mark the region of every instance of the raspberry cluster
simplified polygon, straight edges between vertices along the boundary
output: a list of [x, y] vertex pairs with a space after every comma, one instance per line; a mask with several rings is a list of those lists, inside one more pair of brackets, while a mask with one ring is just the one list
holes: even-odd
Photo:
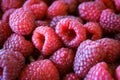
[[1, 7], [0, 8], [0, 80], [120, 80], [120, 14], [120, 0], [0, 0]]

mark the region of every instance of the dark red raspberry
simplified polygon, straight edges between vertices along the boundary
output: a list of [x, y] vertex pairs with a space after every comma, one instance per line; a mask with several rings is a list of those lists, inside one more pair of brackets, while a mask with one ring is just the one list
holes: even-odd
[[99, 21], [100, 16], [102, 11], [105, 7], [101, 4], [93, 1], [88, 1], [90, 2], [85, 2], [81, 3], [78, 7], [79, 11], [80, 18], [81, 16], [84, 20], [91, 21]]
[[118, 60], [120, 56], [120, 42], [117, 40], [109, 38], [103, 38], [96, 41], [101, 44], [103, 48], [106, 52], [105, 54], [106, 54], [105, 60], [106, 62], [110, 62], [110, 63]]
[[86, 76], [84, 80], [96, 80], [94, 79], [98, 80], [102, 80], [100, 79], [105, 80], [114, 80], [110, 73], [108, 69], [108, 67], [107, 63], [103, 62], [99, 62], [101, 63], [98, 63], [91, 68]]
[[94, 22], [87, 22], [84, 26], [88, 34], [88, 36], [87, 37], [93, 40], [96, 40], [101, 38], [102, 36], [102, 29], [100, 25], [98, 23]]
[[61, 41], [53, 29], [47, 26], [39, 26], [41, 27], [37, 27], [34, 31], [32, 37], [32, 41], [34, 45], [43, 55], [47, 56], [53, 54], [53, 52], [60, 48], [61, 46], [62, 48], [62, 42]]
[[37, 27], [40, 26], [49, 26], [50, 25], [50, 21], [48, 20], [43, 20], [45, 21], [41, 20], [37, 20], [36, 19], [35, 24]]
[[2, 20], [8, 23], [9, 23], [9, 18], [11, 14], [16, 10], [14, 9], [10, 9], [6, 11], [5, 11], [2, 17]]
[[16, 33], [13, 34], [8, 38], [3, 46], [4, 49], [8, 49], [16, 51], [21, 52], [25, 57], [30, 55], [32, 52], [34, 47], [33, 46], [31, 42], [26, 40], [25, 39], [24, 37], [18, 34], [14, 34]]
[[94, 41], [88, 40], [84, 41], [83, 41], [78, 48], [76, 54], [74, 61], [74, 70], [77, 75], [81, 78], [84, 78], [88, 72], [91, 67], [97, 63], [101, 61], [102, 61], [105, 56], [106, 55], [104, 50], [103, 49], [102, 45], [101, 45], [98, 43]]
[[62, 1], [58, 0], [60, 1], [55, 1], [50, 5], [48, 9], [48, 13], [46, 14], [48, 14], [48, 18], [52, 18], [51, 19], [56, 16], [61, 15], [66, 15], [67, 14], [67, 10], [68, 8], [66, 3]]
[[97, 2], [101, 3], [107, 7], [108, 8], [115, 10], [115, 8], [114, 1], [112, 0], [94, 0]]
[[22, 72], [19, 80], [54, 80], [52, 79], [56, 80], [60, 80], [59, 73], [56, 67], [55, 66], [50, 60], [46, 59], [44, 60], [40, 60], [33, 62], [26, 67], [24, 68]]
[[35, 15], [36, 19], [42, 19], [46, 16], [48, 7], [46, 3], [40, 0], [28, 0], [24, 3], [23, 7], [27, 9], [30, 9], [33, 13]]
[[75, 19], [82, 23], [83, 23], [82, 19], [78, 17], [72, 16], [55, 16], [57, 17], [53, 17], [50, 23], [50, 26], [54, 28], [55, 28], [58, 22], [62, 19], [66, 18], [70, 18]]
[[120, 64], [116, 69], [116, 79], [119, 80], [120, 80]]
[[27, 35], [31, 33], [34, 28], [35, 24], [34, 26], [35, 19], [34, 16], [31, 11], [27, 10], [26, 10], [23, 8], [18, 8], [20, 9], [16, 9], [10, 16], [9, 20], [9, 24], [12, 30], [16, 33], [23, 35]]
[[9, 9], [14, 8], [18, 8], [22, 7], [22, 5], [25, 0], [2, 0], [1, 5], [2, 11], [4, 12]]
[[71, 49], [67, 48], [62, 48], [58, 50], [50, 57], [50, 59], [55, 65], [60, 73], [60, 75], [64, 75], [70, 72], [72, 69], [74, 58], [74, 53]]
[[78, 76], [74, 73], [68, 73], [70, 74], [66, 74], [66, 76], [61, 80], [80, 80]]
[[110, 9], [106, 9], [104, 10], [103, 10], [101, 15], [100, 18], [100, 24], [104, 30], [105, 32], [109, 33], [110, 32], [114, 32], [115, 33], [120, 32], [120, 16], [116, 14]]
[[113, 0], [115, 4], [116, 9], [120, 12], [120, 0]]
[[62, 40], [66, 46], [74, 48], [78, 47], [80, 43], [86, 39], [86, 31], [82, 24], [77, 20], [70, 18], [67, 18], [60, 20], [60, 23], [59, 21], [56, 27], [56, 32], [58, 35]]
[[0, 20], [0, 49], [2, 47], [4, 43], [10, 35], [11, 35], [12, 31], [9, 26], [9, 24]]
[[74, 14], [77, 9], [77, 4], [78, 6], [77, 0], [60, 0], [63, 1], [68, 5], [68, 13], [72, 14], [73, 12]]
[[21, 53], [9, 50], [9, 49], [5, 50], [0, 50], [0, 80], [16, 80], [21, 72], [21, 71], [25, 64], [25, 60]]

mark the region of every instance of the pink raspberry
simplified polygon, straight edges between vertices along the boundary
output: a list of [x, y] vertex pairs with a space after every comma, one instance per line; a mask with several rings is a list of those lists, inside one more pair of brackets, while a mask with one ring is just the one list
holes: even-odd
[[102, 12], [102, 11], [105, 7], [99, 3], [92, 1], [88, 1], [90, 2], [85, 2], [81, 3], [78, 7], [80, 17], [87, 21], [99, 21], [100, 16]]
[[116, 79], [119, 80], [120, 80], [120, 64], [116, 69]]
[[47, 14], [48, 14], [48, 18], [52, 18], [51, 19], [56, 16], [61, 15], [66, 15], [67, 13], [67, 8], [68, 10], [67, 5], [65, 2], [61, 1], [57, 0], [59, 1], [55, 1], [49, 6]]
[[78, 21], [74, 19], [70, 18], [64, 18], [66, 19], [61, 19], [60, 22], [59, 21], [57, 25], [56, 26], [56, 30], [55, 28], [57, 35], [58, 33], [58, 35], [62, 40], [66, 46], [74, 48], [79, 46], [80, 43], [86, 39], [86, 33], [85, 29], [82, 24]]
[[36, 28], [33, 33], [32, 37], [32, 41], [34, 45], [43, 55], [47, 56], [53, 54], [53, 52], [62, 47], [62, 42], [61, 41], [53, 29], [47, 26], [40, 26]]
[[66, 76], [61, 80], [80, 80], [78, 76], [74, 73], [68, 73], [70, 74], [66, 74]]
[[16, 80], [21, 72], [21, 71], [25, 64], [25, 60], [21, 53], [14, 51], [12, 51], [8, 49], [4, 50], [0, 50], [0, 80]]
[[75, 19], [82, 23], [83, 23], [82, 19], [78, 17], [72, 16], [55, 16], [57, 17], [53, 17], [50, 23], [50, 26], [54, 28], [55, 28], [58, 22], [62, 19], [66, 18], [70, 18]]
[[105, 56], [106, 55], [104, 50], [103, 49], [102, 45], [101, 45], [98, 43], [94, 41], [88, 40], [84, 41], [83, 41], [78, 48], [74, 59], [74, 67], [73, 67], [75, 72], [80, 78], [84, 78], [88, 72], [91, 67], [97, 63], [103, 60]]
[[32, 54], [30, 53], [32, 53], [34, 48], [31, 42], [27, 40], [25, 40], [25, 39], [22, 35], [16, 34], [15, 33], [11, 35], [6, 41], [3, 46], [4, 49], [8, 49], [20, 52], [26, 57], [30, 55]]
[[22, 35], [26, 35], [30, 34], [33, 30], [35, 25], [34, 24], [35, 19], [33, 14], [30, 12], [32, 11], [26, 10], [23, 8], [18, 8], [20, 9], [16, 9], [10, 16], [9, 20], [9, 24], [11, 28], [14, 32]]
[[67, 48], [62, 48], [58, 50], [50, 57], [50, 59], [55, 65], [60, 73], [60, 75], [64, 75], [68, 73], [72, 70], [72, 67], [74, 59], [74, 53], [71, 49]]
[[115, 32], [114, 33], [120, 32], [120, 16], [116, 14], [110, 9], [107, 9], [103, 10], [101, 15], [100, 18], [100, 24], [104, 30], [105, 32], [109, 33], [113, 32], [111, 33]]
[[33, 12], [34, 16], [35, 14], [36, 19], [42, 19], [46, 16], [48, 7], [46, 3], [40, 0], [28, 0], [24, 3], [23, 7], [27, 9], [28, 9], [32, 10], [30, 11]]
[[12, 33], [12, 29], [11, 31], [9, 24], [5, 22], [4, 23], [1, 19], [0, 21], [0, 49], [2, 47], [4, 43], [7, 39]]
[[56, 80], [60, 80], [59, 73], [56, 67], [55, 66], [50, 60], [46, 59], [44, 60], [39, 60], [31, 63], [23, 69], [23, 70], [19, 79], [20, 80], [28, 80], [26, 79], [31, 80], [54, 80], [52, 79]]
[[8, 23], [9, 23], [9, 18], [11, 14], [16, 10], [14, 9], [10, 9], [6, 11], [5, 11], [2, 17], [2, 20]]
[[9, 9], [14, 8], [18, 8], [22, 7], [22, 5], [25, 0], [2, 0], [1, 5], [2, 11], [4, 12], [8, 10]]
[[88, 34], [88, 36], [87, 37], [93, 40], [96, 40], [101, 38], [102, 36], [102, 29], [100, 25], [98, 23], [94, 22], [87, 22], [84, 26]]
[[102, 80], [100, 79], [105, 80], [114, 80], [110, 73], [108, 69], [107, 63], [103, 62], [99, 62], [101, 63], [98, 63], [91, 68], [86, 76], [84, 80], [96, 80], [94, 79], [98, 80]]
[[106, 54], [105, 59], [106, 62], [111, 62], [109, 63], [117, 61], [119, 59], [120, 55], [120, 42], [117, 40], [109, 38], [103, 38], [96, 41], [101, 44], [106, 53], [104, 54]]

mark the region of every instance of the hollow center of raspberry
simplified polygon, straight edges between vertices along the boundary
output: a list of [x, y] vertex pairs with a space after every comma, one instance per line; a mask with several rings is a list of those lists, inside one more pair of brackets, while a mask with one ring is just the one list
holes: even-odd
[[3, 74], [3, 70], [0, 66], [0, 75], [2, 75]]
[[66, 30], [67, 36], [66, 34], [67, 37], [68, 42], [69, 41], [73, 40], [76, 36], [76, 34], [74, 30], [73, 29], [70, 29]]

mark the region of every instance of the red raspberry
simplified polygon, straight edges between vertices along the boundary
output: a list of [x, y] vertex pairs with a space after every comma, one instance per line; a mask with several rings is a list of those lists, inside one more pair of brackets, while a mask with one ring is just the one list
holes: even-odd
[[60, 48], [61, 46], [62, 48], [62, 42], [61, 41], [53, 29], [47, 26], [39, 26], [41, 27], [37, 27], [34, 31], [32, 37], [32, 41], [34, 45], [43, 55], [47, 56], [53, 54], [53, 52]]
[[23, 56], [22, 57], [21, 53], [13, 51], [6, 49], [8, 50], [0, 50], [0, 80], [16, 80], [21, 72], [21, 71], [25, 64], [25, 60]]
[[49, 26], [50, 22], [51, 21], [46, 20], [42, 21], [44, 20], [37, 20], [36, 19], [35, 24], [37, 27], [40, 26]]
[[70, 18], [67, 18], [60, 20], [60, 23], [59, 21], [56, 27], [56, 33], [57, 33], [60, 38], [61, 36], [61, 38], [66, 46], [74, 48], [79, 46], [80, 43], [86, 39], [86, 33], [85, 29], [82, 24], [78, 21], [74, 19]]
[[116, 9], [120, 12], [120, 0], [113, 0], [115, 4]]
[[28, 0], [24, 3], [23, 7], [27, 9], [30, 9], [33, 13], [35, 15], [36, 19], [43, 19], [47, 13], [47, 11], [48, 7], [46, 3], [40, 0]]
[[59, 73], [57, 69], [51, 61], [47, 59], [43, 60], [40, 60], [33, 62], [26, 67], [24, 68], [22, 72], [19, 80], [54, 80], [52, 79], [56, 80], [60, 80], [59, 75]]
[[4, 49], [8, 49], [16, 51], [21, 52], [25, 57], [28, 56], [32, 53], [34, 47], [33, 46], [31, 42], [26, 40], [25, 39], [23, 36], [16, 34], [12, 34], [6, 41], [4, 45], [3, 44]]
[[33, 14], [28, 10], [22, 9], [24, 8], [18, 8], [20, 9], [16, 9], [10, 16], [9, 20], [9, 24], [12, 30], [16, 33], [23, 35], [27, 35], [31, 33], [34, 27], [34, 23], [35, 19]]
[[115, 14], [111, 9], [106, 9], [104, 10], [103, 10], [101, 15], [100, 18], [100, 24], [106, 33], [107, 32], [114, 32], [115, 33], [120, 32], [120, 16]]
[[116, 79], [119, 80], [120, 80], [120, 64], [116, 69]]
[[64, 75], [68, 73], [72, 70], [72, 67], [74, 59], [74, 53], [71, 49], [67, 48], [62, 48], [58, 50], [50, 57], [50, 59], [55, 65], [60, 73], [60, 75]]
[[22, 7], [22, 5], [25, 0], [2, 0], [1, 5], [2, 11], [4, 12], [9, 9], [14, 8], [18, 8]]
[[106, 63], [105, 62], [102, 62], [98, 63], [91, 68], [86, 76], [84, 80], [114, 80], [111, 75], [109, 71], [108, 72], [108, 67]]
[[76, 54], [74, 61], [74, 70], [77, 75], [81, 78], [84, 78], [88, 72], [91, 67], [97, 63], [101, 61], [102, 61], [105, 56], [105, 51], [104, 51], [102, 46], [98, 43], [94, 41], [88, 40], [84, 41], [83, 41], [78, 48]]
[[93, 40], [96, 40], [101, 38], [102, 36], [102, 31], [101, 27], [98, 23], [94, 22], [87, 22], [84, 26], [88, 34], [88, 36], [87, 37]]
[[2, 47], [4, 43], [10, 35], [11, 35], [12, 31], [9, 26], [9, 24], [0, 20], [0, 49]]
[[78, 76], [74, 73], [68, 73], [70, 74], [66, 74], [66, 76], [61, 80], [80, 80]]
[[87, 2], [85, 2], [81, 3], [78, 7], [79, 11], [79, 15], [85, 20], [90, 21], [99, 21], [100, 16], [102, 11], [105, 7], [99, 3], [91, 1]]
[[115, 8], [114, 1], [112, 0], [96, 0], [94, 1], [99, 2], [106, 6], [108, 8], [115, 10]]
[[4, 13], [2, 17], [2, 20], [8, 23], [9, 23], [9, 18], [11, 14], [16, 10], [14, 9], [10, 9], [5, 12]]
[[120, 42], [118, 40], [107, 38], [102, 38], [104, 39], [100, 39], [96, 41], [101, 44], [103, 48], [106, 52], [105, 54], [106, 54], [105, 60], [106, 62], [110, 62], [110, 63], [118, 60], [120, 56]]
[[55, 1], [49, 6], [48, 11], [48, 17], [52, 19], [54, 17], [60, 15], [66, 15], [67, 13], [67, 8], [68, 10], [67, 5], [65, 2], [61, 1]]
[[54, 28], [55, 28], [58, 22], [62, 19], [66, 18], [70, 18], [75, 19], [82, 23], [83, 23], [82, 19], [78, 17], [72, 16], [55, 16], [57, 17], [53, 17], [50, 23], [50, 26]]
[[77, 9], [77, 4], [78, 6], [77, 0], [60, 0], [63, 1], [68, 5], [68, 13], [72, 14], [73, 12], [74, 14]]

